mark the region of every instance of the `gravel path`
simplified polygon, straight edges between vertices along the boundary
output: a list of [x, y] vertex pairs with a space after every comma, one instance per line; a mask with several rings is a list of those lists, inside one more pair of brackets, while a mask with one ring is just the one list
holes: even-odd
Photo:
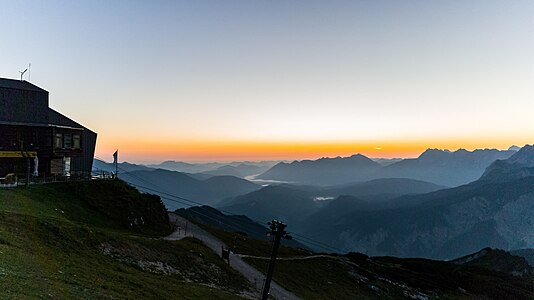
[[[319, 258], [328, 258], [335, 259], [339, 260], [339, 257], [334, 256], [330, 255], [314, 255], [310, 256], [305, 256], [285, 257], [278, 257], [277, 260], [280, 261], [286, 261], [301, 260], [305, 260]], [[265, 260], [270, 260], [270, 257], [264, 257], [248, 255], [240, 254], [234, 254], [242, 258], [249, 258]]]
[[[165, 238], [168, 240], [178, 240], [187, 237], [192, 237], [197, 238], [219, 255], [221, 255], [221, 246], [227, 248], [225, 244], [204, 230], [187, 220], [173, 213], [169, 213], [169, 217], [172, 222], [176, 224], [176, 229], [172, 234]], [[265, 276], [254, 268], [245, 262], [238, 254], [230, 253], [230, 266], [242, 274], [257, 290], [257, 297], [260, 297]], [[274, 282], [271, 283], [270, 294], [273, 298], [280, 300], [284, 299], [288, 300], [301, 299]]]

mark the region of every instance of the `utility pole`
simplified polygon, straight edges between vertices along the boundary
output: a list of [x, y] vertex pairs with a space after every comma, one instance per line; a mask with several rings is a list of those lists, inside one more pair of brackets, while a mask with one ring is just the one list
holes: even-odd
[[261, 300], [268, 300], [269, 292], [275, 265], [276, 261], [277, 254], [281, 239], [282, 238], [289, 239], [293, 238], [284, 230], [288, 225], [276, 220], [272, 221], [267, 223], [270, 227], [271, 230], [268, 234], [275, 236], [274, 241], [271, 257], [263, 289], [262, 296]]

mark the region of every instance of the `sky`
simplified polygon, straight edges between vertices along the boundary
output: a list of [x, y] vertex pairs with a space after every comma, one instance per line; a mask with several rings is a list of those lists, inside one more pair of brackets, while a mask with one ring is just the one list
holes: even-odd
[[15, 78], [31, 63], [31, 73], [24, 78], [50, 92], [50, 106], [98, 133], [96, 156], [109, 161], [115, 149], [119, 149], [122, 161], [150, 163], [166, 160], [201, 161], [305, 159], [361, 153], [371, 157], [415, 157], [427, 148], [456, 149], [505, 148], [534, 142], [534, 1], [276, 1], [231, 0], [225, 1], [121, 1], [117, 0], [73, 1], [0, 1], [0, 25], [3, 29], [0, 44], [0, 77]]

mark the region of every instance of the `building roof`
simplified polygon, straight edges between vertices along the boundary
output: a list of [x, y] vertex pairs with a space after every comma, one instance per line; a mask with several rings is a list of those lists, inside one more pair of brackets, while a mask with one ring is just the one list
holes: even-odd
[[6, 88], [31, 91], [42, 92], [48, 93], [49, 92], [31, 83], [24, 80], [19, 80], [3, 78], [0, 78], [0, 88]]
[[39, 123], [19, 122], [12, 122], [0, 121], [0, 125], [22, 126], [41, 127], [50, 127], [67, 129], [78, 130], [83, 130], [86, 128], [82, 127], [74, 127], [57, 124]]

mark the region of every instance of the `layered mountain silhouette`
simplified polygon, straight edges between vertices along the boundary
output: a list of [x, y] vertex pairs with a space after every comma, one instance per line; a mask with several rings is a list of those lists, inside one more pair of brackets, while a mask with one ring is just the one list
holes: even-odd
[[391, 199], [403, 195], [428, 193], [431, 192], [446, 188], [446, 187], [424, 181], [405, 178], [384, 178], [382, 179], [376, 179], [365, 182], [360, 182], [335, 186], [330, 187], [326, 187], [320, 190], [320, 194], [324, 196], [333, 196], [348, 195], [362, 198], [367, 200], [378, 199]]
[[498, 160], [489, 166], [482, 176], [480, 180], [489, 182], [500, 181], [512, 181], [516, 179], [530, 176], [534, 176], [534, 146], [527, 145], [522, 148], [514, 155], [510, 159], [504, 160]]
[[416, 159], [406, 159], [383, 165], [359, 154], [350, 157], [324, 158], [315, 161], [307, 160], [288, 163], [280, 163], [258, 177], [259, 179], [283, 181], [298, 184], [327, 185], [338, 184], [382, 178], [407, 178], [428, 181], [439, 185], [453, 187], [468, 183], [478, 179], [490, 164], [499, 159], [507, 159], [517, 151], [513, 150], [502, 151], [494, 149], [488, 149], [469, 151], [462, 149], [452, 152], [446, 150], [428, 149]]
[[[248, 193], [259, 189], [262, 187], [243, 179], [231, 176], [212, 176], [206, 179], [196, 178], [184, 173], [159, 169], [155, 170], [144, 170], [128, 172], [123, 174], [119, 173], [119, 177], [125, 181], [133, 184], [143, 191], [157, 194], [161, 196], [163, 201], [168, 208], [175, 209], [189, 206], [186, 204], [180, 204], [167, 198], [174, 198], [168, 195], [177, 196], [203, 204], [212, 205], [226, 198]], [[182, 202], [185, 200], [175, 199]]]
[[273, 219], [277, 219], [294, 224], [303, 221], [304, 219], [318, 210], [322, 204], [314, 200], [310, 192], [301, 190], [286, 186], [267, 186], [260, 190], [236, 197], [223, 200], [218, 206], [229, 212], [236, 214], [242, 214], [264, 223]]
[[163, 169], [167, 170], [174, 171], [189, 173], [198, 173], [210, 170], [219, 166], [213, 166], [209, 164], [193, 164], [177, 161], [164, 161], [163, 163], [149, 165], [147, 166], [156, 169]]
[[217, 168], [213, 170], [202, 172], [205, 174], [221, 176], [224, 175], [233, 176], [237, 177], [244, 178], [248, 176], [257, 175], [262, 173], [266, 171], [270, 168], [270, 165], [262, 166], [246, 164], [247, 163], [241, 163], [237, 165], [225, 165]]
[[[268, 186], [251, 193], [223, 200], [216, 206], [233, 213], [246, 215], [254, 219], [264, 221], [275, 218], [291, 223], [293, 227], [297, 227], [308, 218], [316, 213], [326, 211], [345, 199], [351, 199], [369, 206], [386, 205], [386, 201], [402, 195], [419, 194], [442, 189], [443, 187], [431, 183], [409, 179], [378, 179], [367, 182], [328, 187], [306, 186], [295, 186], [287, 184], [275, 186]], [[347, 211], [351, 205], [339, 211]]]
[[483, 174], [487, 167], [495, 161], [501, 159], [507, 159], [517, 152], [510, 150], [502, 151], [494, 149], [489, 149], [469, 151], [462, 149], [453, 152], [434, 149], [428, 149], [416, 159], [406, 159], [383, 168], [375, 176], [382, 178], [387, 178], [391, 177], [398, 178], [409, 178], [429, 181], [441, 185], [453, 187], [468, 183], [477, 180]]
[[[93, 162], [93, 168], [92, 168], [94, 172], [102, 171], [109, 172], [115, 172], [115, 165], [112, 163], [108, 163], [101, 160], [95, 158]], [[142, 170], [154, 170], [154, 169], [143, 165], [137, 164], [132, 164], [127, 162], [123, 162], [118, 164], [118, 168], [122, 174], [122, 172], [125, 172], [135, 171]]]
[[310, 160], [296, 161], [289, 163], [282, 162], [276, 165], [264, 173], [257, 177], [258, 179], [284, 181], [292, 183], [298, 183], [316, 185], [327, 185], [340, 184], [366, 180], [373, 176], [371, 175], [384, 166], [360, 154], [349, 157], [323, 158], [314, 161]]
[[177, 161], [166, 161], [159, 164], [148, 165], [147, 167], [189, 173], [202, 173], [219, 176], [224, 175], [234, 176], [243, 178], [247, 176], [257, 175], [266, 171], [277, 163], [279, 161], [240, 162], [218, 163], [219, 162], [203, 163], [188, 163]]
[[[317, 213], [309, 217], [301, 226], [307, 230], [306, 234], [313, 234], [324, 242], [334, 245], [345, 250], [353, 250], [376, 255], [390, 255], [404, 257], [421, 257], [445, 259], [466, 255], [485, 247], [507, 249], [534, 248], [534, 176], [528, 172], [517, 172], [517, 170], [529, 170], [533, 164], [534, 146], [525, 146], [509, 159], [495, 162], [480, 180], [455, 188], [447, 189], [420, 195], [403, 196], [378, 205], [364, 205], [353, 199], [343, 199], [344, 203], [331, 202], [324, 210], [330, 210], [328, 214]], [[489, 176], [493, 171], [498, 169], [500, 176]], [[329, 205], [340, 205], [341, 209], [335, 209]]]

